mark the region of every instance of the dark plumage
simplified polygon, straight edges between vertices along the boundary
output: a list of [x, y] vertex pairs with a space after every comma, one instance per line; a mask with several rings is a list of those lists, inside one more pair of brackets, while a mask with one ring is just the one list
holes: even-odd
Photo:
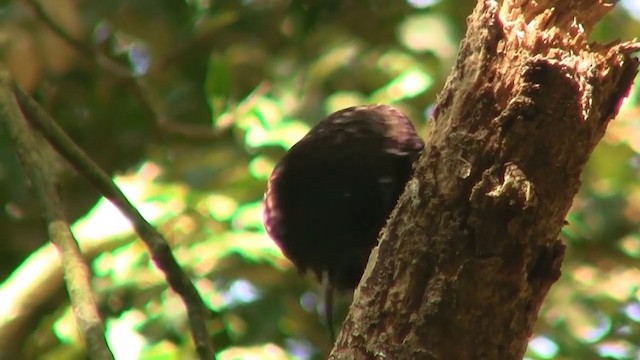
[[273, 170], [265, 197], [264, 221], [267, 232], [291, 261], [303, 272], [310, 268], [318, 278], [327, 280], [331, 286], [340, 289], [352, 289], [356, 287], [362, 275], [371, 250], [376, 244], [378, 234], [389, 216], [412, 173], [412, 164], [424, 146], [408, 118], [395, 108], [385, 105], [369, 105], [347, 108], [334, 113], [316, 125], [311, 131], [289, 150]]

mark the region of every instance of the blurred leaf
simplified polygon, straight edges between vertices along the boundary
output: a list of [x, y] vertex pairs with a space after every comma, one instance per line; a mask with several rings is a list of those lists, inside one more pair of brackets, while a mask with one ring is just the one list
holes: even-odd
[[223, 56], [216, 54], [212, 54], [209, 59], [209, 60], [205, 82], [205, 93], [212, 113], [213, 119], [217, 119], [221, 114], [228, 110], [230, 96], [231, 94], [231, 80], [230, 69], [225, 58]]
[[285, 149], [288, 149], [302, 138], [309, 130], [309, 126], [304, 123], [299, 121], [292, 120], [290, 121], [285, 121], [278, 125], [273, 126], [268, 130], [261, 127], [252, 127], [247, 133], [245, 142], [249, 146], [255, 148], [272, 145], [273, 146], [279, 146]]
[[202, 204], [207, 210], [210, 215], [215, 219], [219, 221], [226, 221], [230, 220], [238, 207], [238, 204], [236, 200], [228, 196], [212, 194], [203, 199]]
[[401, 100], [414, 97], [424, 92], [432, 85], [433, 81], [432, 77], [418, 68], [413, 68], [404, 72], [390, 82], [384, 87], [375, 92], [371, 97], [371, 103], [392, 103]]

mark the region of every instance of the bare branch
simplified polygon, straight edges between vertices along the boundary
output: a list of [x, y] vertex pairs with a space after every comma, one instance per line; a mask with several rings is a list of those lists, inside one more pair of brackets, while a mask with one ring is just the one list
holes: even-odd
[[55, 122], [36, 102], [14, 83], [13, 90], [20, 106], [28, 122], [43, 135], [60, 154], [104, 196], [112, 202], [132, 223], [136, 231], [149, 250], [156, 265], [164, 273], [170, 287], [180, 296], [186, 307], [193, 338], [197, 351], [201, 359], [211, 360], [215, 358], [215, 353], [208, 335], [205, 322], [209, 318], [210, 314], [194, 285], [177, 262], [165, 238], [150, 224], [143, 217], [111, 180], [109, 176], [90, 159], [64, 132]]
[[82, 256], [76, 240], [71, 233], [68, 222], [63, 212], [63, 208], [59, 195], [56, 190], [56, 174], [51, 165], [54, 161], [48, 158], [46, 153], [38, 144], [23, 117], [12, 90], [11, 80], [6, 70], [2, 70], [0, 77], [0, 121], [9, 134], [17, 155], [32, 183], [43, 209], [51, 242], [55, 245], [60, 255], [65, 281], [77, 322], [86, 344], [88, 350], [94, 359], [114, 359], [104, 336], [104, 328], [90, 285], [90, 272]]
[[[30, 318], [44, 303], [48, 302], [63, 285], [62, 270], [62, 263], [54, 245], [47, 243], [30, 255], [0, 286], [0, 299], [4, 299], [0, 308], [0, 349], [7, 349], [11, 346], [15, 346], [15, 334], [22, 332], [16, 329], [26, 329]], [[99, 239], [91, 239], [87, 241], [78, 238], [84, 260], [89, 262], [98, 255], [132, 242], [129, 237], [107, 237]]]

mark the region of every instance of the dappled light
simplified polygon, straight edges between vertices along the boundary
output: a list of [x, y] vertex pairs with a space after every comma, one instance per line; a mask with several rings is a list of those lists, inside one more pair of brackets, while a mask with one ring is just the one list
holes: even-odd
[[[454, 65], [465, 24], [475, 1], [408, 0], [403, 2], [261, 1], [224, 2], [200, 0], [183, 1], [65, 0], [52, 5], [39, 1], [54, 22], [89, 51], [58, 36], [34, 12], [28, 1], [9, 1], [0, 6], [3, 51], [0, 56], [17, 82], [57, 120], [67, 133], [103, 168], [148, 221], [165, 236], [178, 261], [197, 288], [212, 317], [205, 322], [219, 359], [324, 359], [332, 348], [324, 318], [324, 298], [312, 274], [301, 275], [269, 237], [263, 226], [263, 196], [268, 178], [279, 158], [327, 114], [352, 105], [375, 103], [393, 104], [407, 114], [423, 139], [428, 135], [428, 122], [436, 99]], [[550, 290], [525, 357], [529, 359], [638, 359], [640, 352], [640, 82], [638, 78], [583, 173], [581, 187], [560, 236], [567, 247], [560, 280]], [[184, 304], [168, 285], [128, 220], [60, 158], [56, 165], [66, 213], [92, 273], [91, 284], [104, 323], [108, 343], [117, 359], [188, 359], [195, 354]], [[0, 339], [0, 359], [85, 359], [87, 352], [65, 292], [59, 260], [48, 238], [38, 203], [4, 133], [0, 133], [0, 197], [4, 211], [0, 218]], [[631, 39], [640, 35], [640, 10], [634, 0], [624, 1], [599, 24], [593, 40]], [[336, 299], [336, 319], [343, 321], [352, 297], [345, 292]]]

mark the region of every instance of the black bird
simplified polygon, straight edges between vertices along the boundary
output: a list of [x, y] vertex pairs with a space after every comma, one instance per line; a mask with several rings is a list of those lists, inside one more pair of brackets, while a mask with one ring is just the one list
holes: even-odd
[[331, 302], [333, 289], [354, 289], [361, 278], [370, 253], [377, 242], [377, 236], [389, 216], [412, 173], [412, 165], [424, 146], [410, 121], [402, 112], [388, 105], [366, 105], [348, 108], [335, 112], [320, 122], [285, 154], [271, 174], [264, 200], [264, 223], [267, 232], [284, 253], [296, 266], [301, 273], [310, 270], [327, 286], [327, 320], [332, 335]]

